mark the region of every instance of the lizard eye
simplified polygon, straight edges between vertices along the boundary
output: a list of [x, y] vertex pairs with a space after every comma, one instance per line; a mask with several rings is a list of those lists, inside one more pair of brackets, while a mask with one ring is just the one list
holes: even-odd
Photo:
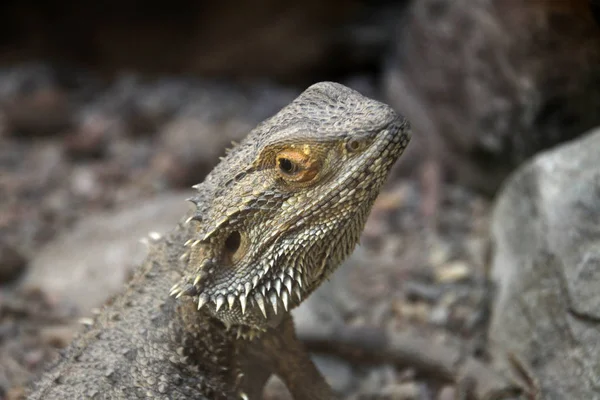
[[288, 149], [280, 152], [276, 157], [275, 164], [280, 176], [285, 180], [289, 182], [293, 182], [302, 183], [311, 181], [316, 177], [320, 169], [320, 162], [309, 153], [300, 150], [292, 149]]
[[286, 174], [291, 175], [295, 173], [298, 169], [296, 164], [289, 159], [287, 158], [281, 157], [277, 159], [278, 163], [278, 167], [280, 171]]

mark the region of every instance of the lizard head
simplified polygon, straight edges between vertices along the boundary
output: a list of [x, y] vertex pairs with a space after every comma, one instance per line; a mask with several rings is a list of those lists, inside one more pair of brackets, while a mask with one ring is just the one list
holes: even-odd
[[196, 236], [187, 242], [187, 269], [182, 281], [173, 288], [172, 295], [192, 297], [200, 309], [204, 308], [226, 325], [253, 332], [278, 324], [286, 311], [297, 305], [332, 273], [335, 269], [354, 249], [372, 205], [393, 164], [402, 153], [411, 138], [409, 124], [388, 106], [367, 98], [341, 84], [322, 82], [310, 87], [280, 112], [257, 126], [242, 143], [228, 153], [202, 183], [195, 187], [199, 194], [190, 200], [196, 204], [196, 211], [191, 219], [197, 223]]

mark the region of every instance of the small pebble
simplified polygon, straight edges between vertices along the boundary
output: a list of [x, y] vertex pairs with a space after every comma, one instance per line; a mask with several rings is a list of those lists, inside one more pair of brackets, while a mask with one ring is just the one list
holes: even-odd
[[436, 270], [436, 278], [438, 282], [443, 283], [450, 283], [459, 281], [463, 280], [467, 278], [471, 275], [471, 270], [468, 264], [462, 261], [456, 261], [447, 264], [441, 267]]
[[405, 383], [397, 384], [390, 385], [384, 388], [381, 393], [382, 395], [391, 400], [416, 400], [421, 398], [421, 391], [419, 385], [415, 382], [409, 382]]
[[431, 312], [429, 317], [429, 321], [433, 324], [437, 326], [444, 326], [448, 323], [449, 313], [450, 315], [448, 308], [444, 307], [435, 307]]
[[448, 259], [450, 255], [450, 249], [448, 243], [435, 243], [429, 253], [428, 260], [429, 264], [434, 267], [437, 267], [445, 263]]
[[452, 386], [444, 386], [440, 391], [437, 397], [437, 400], [455, 400], [456, 398], [456, 389]]
[[415, 303], [411, 304], [402, 302], [397, 302], [393, 307], [397, 314], [402, 318], [408, 321], [413, 321], [424, 322], [428, 320], [431, 310], [431, 306], [423, 302], [419, 303]]

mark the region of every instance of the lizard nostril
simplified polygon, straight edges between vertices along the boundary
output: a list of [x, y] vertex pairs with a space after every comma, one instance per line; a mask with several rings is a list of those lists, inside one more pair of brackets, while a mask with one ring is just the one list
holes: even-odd
[[355, 152], [361, 149], [361, 143], [358, 139], [354, 138], [349, 139], [346, 144], [346, 149], [350, 152]]

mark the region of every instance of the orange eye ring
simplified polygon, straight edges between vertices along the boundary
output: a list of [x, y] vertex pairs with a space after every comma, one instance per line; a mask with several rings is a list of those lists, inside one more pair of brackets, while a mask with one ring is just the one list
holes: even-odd
[[299, 150], [293, 149], [289, 149], [280, 152], [276, 157], [275, 164], [280, 176], [287, 181], [294, 182], [308, 182], [314, 179], [320, 171], [321, 163], [311, 155]]

